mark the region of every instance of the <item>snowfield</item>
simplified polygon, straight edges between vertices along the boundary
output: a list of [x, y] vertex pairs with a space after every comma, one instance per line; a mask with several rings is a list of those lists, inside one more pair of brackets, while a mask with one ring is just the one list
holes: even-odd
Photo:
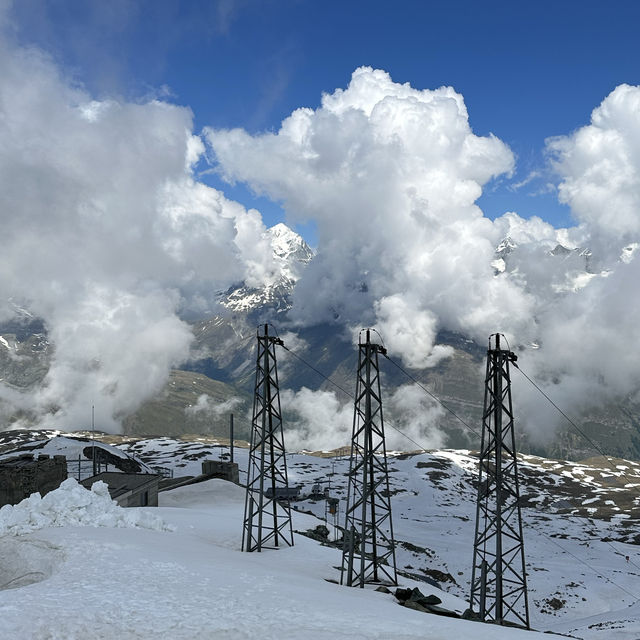
[[[339, 552], [297, 534], [294, 548], [250, 554], [239, 551], [244, 493], [241, 488], [221, 480], [215, 480], [180, 488], [162, 495], [162, 508], [128, 509], [132, 511], [154, 511], [176, 530], [171, 532], [136, 528], [113, 528], [109, 526], [47, 526], [27, 534], [2, 537], [2, 577], [4, 589], [0, 597], [0, 628], [3, 637], [27, 639], [146, 638], [239, 639], [248, 638], [371, 639], [455, 638], [473, 637], [477, 639], [532, 637], [527, 633], [419, 613], [399, 606], [392, 595], [338, 586], [326, 580], [338, 578]], [[310, 515], [295, 513], [295, 528], [313, 528], [318, 521]], [[21, 574], [32, 575], [31, 584], [20, 583]]]
[[[119, 508], [98, 484], [89, 492], [70, 479], [55, 492], [0, 510], [0, 638], [36, 639], [137, 638], [275, 638], [442, 639], [472, 638], [476, 640], [538, 637], [537, 633], [426, 614], [400, 606], [392, 594], [339, 586], [340, 551], [297, 533], [294, 547], [249, 554], [240, 551], [245, 490], [219, 479], [161, 492], [159, 508]], [[522, 494], [531, 619], [533, 628], [591, 640], [636, 640], [640, 635], [640, 605], [636, 596], [640, 582], [640, 555], [637, 544], [628, 544], [637, 534], [636, 489], [625, 489], [624, 484], [636, 484], [638, 469], [632, 462], [616, 476], [611, 469], [524, 457], [522, 465]], [[446, 609], [462, 612], [467, 606], [475, 511], [474, 458], [468, 451], [442, 451], [418, 454], [398, 454], [390, 457], [390, 478], [400, 586], [416, 586], [426, 595], [437, 595]], [[299, 454], [287, 455], [290, 484], [302, 486], [302, 498], [293, 514], [295, 531], [310, 531], [323, 522], [326, 501], [310, 496], [312, 485], [321, 480], [340, 501], [338, 524], [342, 522], [348, 460]], [[228, 449], [205, 439], [189, 442], [160, 437], [120, 445], [149, 464], [172, 467], [177, 475], [198, 475], [202, 459], [228, 457]], [[247, 466], [247, 450], [237, 448], [234, 454], [242, 472]], [[624, 522], [615, 516], [630, 515]]]

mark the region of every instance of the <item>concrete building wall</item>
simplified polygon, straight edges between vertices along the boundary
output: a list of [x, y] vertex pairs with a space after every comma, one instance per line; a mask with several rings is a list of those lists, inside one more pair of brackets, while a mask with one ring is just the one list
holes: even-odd
[[158, 501], [159, 477], [156, 477], [155, 480], [141, 487], [139, 487], [129, 495], [125, 497], [122, 501], [117, 500], [120, 505], [124, 507], [152, 506], [157, 507]]
[[239, 484], [239, 473], [238, 464], [219, 460], [204, 460], [202, 463], [202, 471], [203, 475], [210, 475], [210, 476], [223, 479]]
[[4, 459], [0, 464], [0, 506], [7, 504], [16, 504], [33, 493], [38, 492], [43, 496], [47, 493], [58, 488], [67, 477], [66, 457], [62, 456], [52, 456], [42, 455], [37, 458], [30, 454]]

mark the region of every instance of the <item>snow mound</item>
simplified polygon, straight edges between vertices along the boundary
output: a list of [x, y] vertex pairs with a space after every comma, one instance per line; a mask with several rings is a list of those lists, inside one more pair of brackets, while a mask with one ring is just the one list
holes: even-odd
[[18, 535], [48, 527], [81, 526], [125, 528], [144, 528], [162, 531], [174, 530], [171, 526], [166, 524], [160, 517], [145, 509], [120, 507], [109, 495], [108, 487], [102, 480], [94, 483], [91, 490], [87, 490], [73, 478], [68, 478], [55, 490], [42, 497], [36, 492], [16, 505], [5, 505], [0, 510], [0, 535]]

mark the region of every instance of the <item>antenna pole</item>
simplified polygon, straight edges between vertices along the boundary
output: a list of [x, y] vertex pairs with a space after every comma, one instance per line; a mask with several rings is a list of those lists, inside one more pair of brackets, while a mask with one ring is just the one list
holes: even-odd
[[92, 403], [92, 464], [93, 476], [97, 475], [96, 453], [95, 442], [95, 428], [94, 411], [95, 407]]
[[230, 443], [230, 461], [233, 465], [234, 461], [234, 415], [232, 412], [230, 415], [230, 427], [229, 425], [230, 433], [229, 437]]

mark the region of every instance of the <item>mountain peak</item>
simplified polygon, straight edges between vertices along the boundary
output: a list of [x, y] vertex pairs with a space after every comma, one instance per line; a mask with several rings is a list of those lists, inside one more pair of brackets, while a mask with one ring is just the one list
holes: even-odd
[[277, 236], [284, 235], [294, 236], [301, 237], [284, 223], [281, 222], [274, 225], [268, 229], [270, 233]]
[[517, 246], [517, 245], [510, 236], [506, 236], [500, 243], [495, 250], [496, 255], [502, 258], [509, 253], [511, 253]]
[[220, 297], [223, 306], [234, 311], [251, 312], [266, 306], [279, 311], [285, 310], [291, 307], [290, 299], [295, 283], [301, 275], [304, 269], [314, 256], [314, 252], [300, 235], [283, 223], [279, 223], [265, 230], [264, 237], [269, 238], [278, 272], [278, 276], [272, 281], [261, 287], [248, 287], [244, 283], [232, 288]]
[[283, 223], [279, 223], [267, 229], [267, 234], [271, 235], [271, 244], [276, 257], [288, 262], [300, 262], [306, 264], [310, 261], [313, 256], [312, 250], [301, 236]]

